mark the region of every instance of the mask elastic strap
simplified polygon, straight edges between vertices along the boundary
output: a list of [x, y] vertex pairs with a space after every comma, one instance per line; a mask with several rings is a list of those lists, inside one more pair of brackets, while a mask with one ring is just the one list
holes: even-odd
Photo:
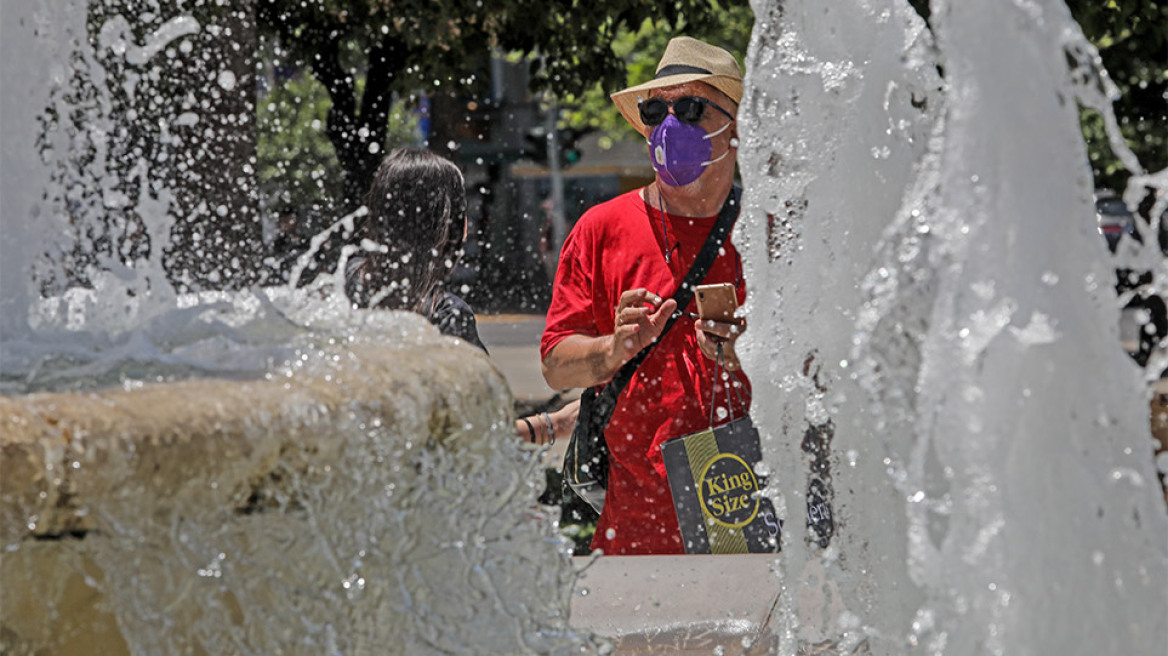
[[713, 132], [706, 134], [701, 138], [707, 140], [711, 139], [716, 136], [728, 129], [733, 121], [726, 124], [721, 128]]
[[[726, 124], [721, 128], [711, 133], [704, 135], [703, 139], [708, 140], [720, 134], [730, 127], [732, 121]], [[729, 149], [719, 157], [700, 163], [702, 167], [706, 167], [725, 158], [729, 153]]]
[[723, 155], [711, 160], [706, 161], [702, 162], [701, 166], [705, 167], [711, 164], [719, 161], [725, 158], [729, 153], [728, 149]]

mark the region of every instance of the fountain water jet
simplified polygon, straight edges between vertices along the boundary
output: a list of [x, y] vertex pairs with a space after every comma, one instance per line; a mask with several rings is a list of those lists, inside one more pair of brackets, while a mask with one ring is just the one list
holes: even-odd
[[[635, 648], [907, 653], [1150, 653], [1165, 639], [1165, 513], [1151, 472], [1145, 397], [1135, 369], [1114, 345], [1114, 297], [1089, 205], [1089, 178], [1063, 49], [1084, 45], [1059, 2], [937, 3], [935, 41], [905, 2], [756, 2], [740, 153], [749, 209], [738, 234], [752, 283], [747, 351], [770, 471], [785, 503], [789, 538], [772, 586], [764, 582], [771, 557], [750, 558], [756, 591], [786, 589], [776, 614], [746, 613], [750, 621], [627, 624], [620, 645]], [[259, 294], [260, 321], [240, 320], [234, 295], [221, 306], [183, 308], [210, 327], [182, 344], [197, 352], [203, 336], [229, 325], [240, 334], [281, 333], [270, 366], [233, 369], [240, 382], [187, 382], [78, 395], [37, 394], [4, 401], [4, 416], [21, 419], [2, 433], [3, 646], [10, 651], [83, 648], [94, 626], [112, 642], [151, 654], [175, 645], [212, 652], [365, 651], [401, 641], [402, 650], [565, 651], [595, 647], [568, 629], [566, 594], [573, 578], [546, 521], [534, 521], [532, 472], [508, 434], [505, 387], [484, 358], [437, 336], [417, 317], [321, 313], [295, 299]], [[5, 96], [3, 299], [33, 301], [32, 292], [8, 293], [39, 242], [12, 241], [10, 226], [34, 224], [36, 161], [17, 187], [6, 175], [30, 155], [27, 125], [53, 76], [31, 81], [4, 56], [4, 87], [34, 89], [32, 112], [18, 92]], [[815, 475], [831, 498], [836, 528], [825, 549], [804, 540], [799, 522], [814, 461], [829, 466]], [[33, 38], [4, 5], [4, 48], [57, 49], [48, 37]], [[2, 315], [4, 337], [26, 336], [29, 312]], [[84, 615], [67, 601], [87, 591], [103, 598]], [[65, 10], [48, 24], [85, 35]], [[644, 560], [601, 559], [623, 567], [647, 569]], [[167, 310], [154, 326], [186, 325]], [[683, 576], [683, 591], [710, 589]], [[651, 589], [643, 602], [674, 601]], [[751, 642], [764, 628], [782, 639]], [[47, 16], [48, 2], [21, 16]], [[131, 352], [139, 341], [113, 341]]]
[[750, 325], [746, 349], [760, 423], [767, 427], [768, 462], [781, 483], [788, 518], [798, 515], [808, 493], [807, 455], [799, 444], [807, 427], [830, 426], [836, 533], [827, 549], [802, 549], [802, 530], [789, 531], [784, 564], [783, 653], [794, 653], [797, 641], [884, 653], [1156, 653], [1168, 635], [1168, 523], [1152, 460], [1146, 385], [1118, 344], [1113, 268], [1095, 226], [1090, 173], [1075, 104], [1099, 78], [1083, 70], [1093, 52], [1061, 2], [933, 3], [932, 34], [904, 2], [757, 2], [742, 129], [751, 136], [740, 156], [751, 219], [739, 230], [751, 292]]
[[[0, 398], [0, 651], [7, 653], [195, 653], [552, 652], [585, 649], [592, 643], [567, 626], [572, 571], [567, 544], [536, 500], [544, 480], [535, 453], [515, 441], [506, 381], [479, 350], [441, 335], [414, 313], [353, 312], [337, 293], [324, 300], [302, 290], [178, 293], [168, 285], [160, 248], [185, 210], [145, 156], [134, 161], [141, 194], [130, 196], [101, 150], [123, 119], [109, 113], [109, 99], [150, 76], [165, 77], [175, 57], [204, 58], [191, 34], [221, 30], [161, 1], [134, 17], [91, 12], [112, 5], [79, 1], [3, 4], [3, 129], [2, 334], [0, 376], [6, 396]], [[129, 203], [152, 231], [149, 256], [120, 251], [87, 275], [88, 285], [44, 298], [43, 256], [70, 251], [52, 240], [84, 220], [118, 215]], [[91, 214], [75, 213], [61, 187], [61, 170], [79, 171], [100, 197]], [[217, 122], [193, 116], [180, 104], [140, 95], [130, 99], [175, 110], [163, 122], [178, 131]], [[95, 49], [104, 49], [137, 68], [121, 80], [105, 70]], [[74, 85], [93, 91], [83, 107], [71, 107]], [[94, 121], [69, 122], [77, 112]]]

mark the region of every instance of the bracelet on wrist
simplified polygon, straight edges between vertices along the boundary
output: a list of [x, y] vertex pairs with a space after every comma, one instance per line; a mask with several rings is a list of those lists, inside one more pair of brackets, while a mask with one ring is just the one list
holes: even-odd
[[521, 419], [526, 426], [529, 432], [529, 442], [533, 444], [537, 443], [536, 440], [535, 430], [533, 425], [530, 420], [526, 417], [521, 417]]
[[547, 445], [554, 445], [556, 441], [556, 437], [552, 421], [548, 412], [543, 411], [542, 416], [547, 425], [548, 437]]

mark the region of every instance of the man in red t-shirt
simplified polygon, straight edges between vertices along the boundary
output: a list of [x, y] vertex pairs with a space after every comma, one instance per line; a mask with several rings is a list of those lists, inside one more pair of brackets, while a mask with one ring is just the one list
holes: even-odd
[[[685, 36], [671, 40], [658, 66], [655, 79], [611, 95], [623, 115], [649, 142], [649, 154], [656, 173], [654, 183], [591, 208], [577, 223], [563, 245], [541, 347], [544, 377], [553, 390], [604, 385], [628, 361], [659, 337], [660, 341], [623, 391], [605, 431], [609, 455], [608, 487], [592, 547], [608, 554], [685, 553], [659, 448], [664, 441], [709, 428], [715, 373], [716, 338], [722, 340], [726, 368], [739, 370], [733, 344], [743, 328], [725, 322], [695, 322], [696, 310], [692, 302], [669, 332], [660, 336], [668, 318], [678, 308], [671, 298], [700, 251], [732, 187], [737, 143], [736, 112], [742, 93], [742, 76], [735, 58], [727, 51]], [[746, 299], [740, 256], [728, 238], [703, 283], [734, 283], [740, 305]], [[747, 412], [742, 401], [719, 385], [717, 405], [730, 411], [715, 412], [715, 424]]]

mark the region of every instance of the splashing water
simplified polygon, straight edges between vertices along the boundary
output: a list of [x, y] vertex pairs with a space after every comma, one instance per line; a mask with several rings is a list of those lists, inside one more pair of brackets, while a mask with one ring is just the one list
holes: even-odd
[[[1100, 81], [1096, 56], [1061, 2], [934, 3], [931, 31], [905, 2], [757, 2], [743, 128], [751, 137], [739, 155], [751, 217], [739, 230], [751, 292], [750, 325], [745, 361], [756, 385], [758, 415], [790, 519], [828, 486], [835, 532], [825, 550], [796, 528], [782, 560], [789, 593], [783, 601], [782, 653], [794, 654], [797, 643], [876, 653], [1157, 653], [1168, 633], [1168, 522], [1153, 468], [1146, 387], [1137, 368], [1118, 346], [1117, 309], [1109, 258], [1096, 230], [1089, 169], [1075, 102], [1108, 109], [1093, 84]], [[834, 454], [849, 454], [808, 475], [805, 434], [827, 435]], [[1163, 256], [1144, 253], [1145, 262], [1163, 270]]]
[[[147, 83], [169, 68], [178, 49], [190, 55], [194, 47], [188, 39], [204, 27], [190, 15], [178, 14], [136, 41], [130, 21], [120, 14], [105, 17], [92, 35], [86, 20], [102, 18], [97, 5], [77, 0], [5, 5], [5, 85], [21, 91], [4, 96], [4, 225], [0, 249], [3, 273], [0, 279], [0, 331], [5, 345], [0, 363], [0, 392], [17, 393], [49, 388], [102, 386], [128, 379], [162, 380], [199, 373], [244, 376], [262, 372], [267, 363], [287, 356], [274, 339], [266, 349], [259, 348], [264, 332], [287, 337], [288, 323], [263, 299], [211, 295], [181, 298], [169, 281], [163, 260], [180, 210], [162, 172], [163, 164], [179, 159], [185, 147], [190, 162], [205, 155], [171, 130], [187, 112]], [[126, 145], [141, 142], [135, 114], [148, 108], [163, 112], [160, 131], [145, 149]], [[106, 65], [118, 65], [119, 78]], [[257, 346], [250, 354], [241, 344]]]
[[[779, 567], [786, 591], [776, 616], [782, 653], [819, 649], [839, 653], [1157, 653], [1166, 638], [1168, 521], [1152, 472], [1145, 384], [1118, 347], [1110, 262], [1095, 230], [1089, 174], [1075, 102], [1102, 109], [1115, 136], [1105, 75], [1061, 2], [936, 3], [931, 31], [905, 2], [757, 1], [739, 156], [749, 204], [737, 234], [751, 283], [750, 324], [744, 347], [768, 460], [790, 528]], [[238, 379], [243, 387], [212, 387], [211, 404], [258, 406], [270, 414], [158, 439], [146, 451], [220, 449], [218, 458], [190, 457], [173, 477], [153, 475], [143, 453], [60, 435], [34, 450], [57, 483], [19, 508], [62, 508], [86, 539], [69, 541], [33, 511], [3, 518], [5, 588], [34, 591], [100, 590], [131, 651], [161, 654], [175, 645], [214, 653], [359, 652], [399, 641], [402, 650], [567, 652], [597, 647], [567, 629], [567, 591], [573, 579], [547, 517], [534, 507], [534, 467], [510, 437], [502, 385], [414, 316], [359, 313], [290, 290], [180, 293], [170, 287], [162, 250], [131, 241], [87, 271], [85, 287], [57, 286], [43, 271], [70, 248], [55, 241], [92, 202], [104, 212], [134, 206], [147, 234], [160, 241], [175, 227], [175, 193], [151, 178], [148, 158], [129, 161], [136, 185], [106, 173], [106, 147], [120, 120], [112, 111], [127, 82], [108, 79], [102, 63], [112, 55], [146, 73], [211, 27], [184, 14], [161, 17], [142, 32], [125, 16], [107, 16], [91, 44], [82, 0], [40, 1], [2, 8], [3, 233], [0, 237], [0, 392], [119, 387], [70, 402], [57, 395], [32, 395], [37, 412], [5, 406], [12, 417], [117, 424], [136, 398], [159, 399], [147, 417], [161, 424], [200, 404], [183, 395], [203, 383], [145, 386], [199, 375]], [[46, 106], [58, 117], [80, 109], [92, 129], [80, 136], [42, 125]], [[169, 115], [167, 139], [208, 122], [205, 112], [179, 105]], [[44, 196], [63, 170], [86, 173], [81, 193]], [[1148, 248], [1122, 253], [1130, 265], [1163, 271], [1162, 257]], [[1117, 143], [1137, 183], [1163, 187], [1166, 173], [1148, 173]], [[810, 501], [833, 522], [804, 531], [795, 520]], [[210, 78], [217, 94], [246, 86], [226, 68]], [[77, 142], [94, 147], [93, 169], [72, 162]], [[82, 104], [65, 92], [79, 76], [91, 82]], [[89, 635], [78, 625], [42, 644]], [[391, 403], [377, 376], [396, 381]], [[48, 541], [14, 539], [30, 530]], [[58, 546], [63, 560], [42, 557]]]
[[[3, 230], [0, 236], [0, 380], [4, 476], [0, 482], [1, 651], [8, 653], [374, 653], [569, 652], [597, 645], [566, 627], [571, 583], [570, 547], [536, 499], [544, 481], [537, 456], [514, 439], [507, 384], [476, 349], [441, 336], [417, 314], [353, 311], [327, 273], [304, 288], [202, 291], [180, 272], [187, 291], [172, 289], [178, 259], [163, 246], [197, 213], [230, 216], [227, 204], [187, 211], [162, 168], [177, 157], [189, 163], [212, 152], [192, 144], [229, 140], [206, 106], [148, 93], [181, 60], [204, 61], [198, 36], [223, 29], [157, 2], [137, 15], [102, 13], [117, 2], [52, 1], [3, 4]], [[125, 109], [161, 112], [161, 132], [126, 164], [113, 149], [135, 123]], [[215, 70], [209, 97], [247, 89], [234, 72]], [[198, 234], [195, 257], [248, 246]], [[335, 229], [351, 229], [352, 217], [344, 217]]]

